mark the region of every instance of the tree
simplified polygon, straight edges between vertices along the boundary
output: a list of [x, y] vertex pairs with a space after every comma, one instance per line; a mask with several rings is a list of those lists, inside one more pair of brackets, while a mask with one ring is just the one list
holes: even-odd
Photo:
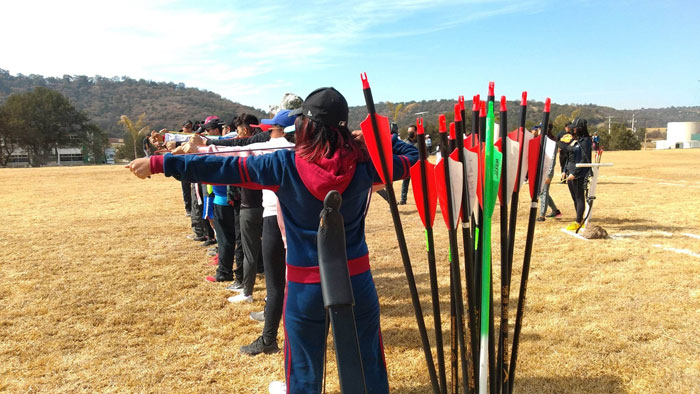
[[125, 146], [129, 146], [127, 139], [129, 139], [133, 148], [133, 156], [131, 156], [132, 151], [127, 158], [133, 159], [144, 156], [142, 149], [139, 149], [139, 145], [150, 129], [147, 125], [143, 125], [146, 115], [147, 114], [143, 113], [138, 117], [136, 122], [131, 121], [126, 115], [121, 115], [121, 119], [119, 122], [122, 126], [125, 132]]
[[9, 116], [4, 106], [0, 106], [0, 166], [5, 167], [8, 163], [12, 154], [16, 151], [19, 146], [19, 138], [16, 127], [12, 124], [12, 120]]
[[611, 126], [610, 140], [608, 148], [610, 150], [641, 150], [641, 143], [635, 134], [622, 123], [616, 123]]
[[[27, 153], [30, 164], [34, 166], [45, 164], [49, 155], [56, 151], [59, 145], [64, 146], [77, 145], [84, 135], [88, 127], [88, 119], [86, 115], [73, 107], [69, 100], [58, 92], [44, 87], [37, 87], [32, 92], [10, 95], [3, 106], [4, 115], [9, 126], [16, 137], [17, 145], [23, 148]], [[74, 139], [70, 137], [78, 137]]]
[[555, 136], [558, 131], [563, 131], [566, 123], [570, 122], [570, 118], [564, 114], [560, 114], [553, 120], [554, 129]]

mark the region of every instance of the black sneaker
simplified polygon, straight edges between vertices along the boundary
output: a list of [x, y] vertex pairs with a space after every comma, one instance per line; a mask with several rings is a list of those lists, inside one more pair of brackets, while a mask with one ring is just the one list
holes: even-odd
[[261, 311], [257, 312], [251, 312], [250, 314], [250, 318], [255, 321], [260, 322], [264, 322], [265, 320], [265, 313], [264, 311]]
[[206, 241], [208, 238], [205, 236], [197, 236], [193, 238], [191, 238], [195, 241], [199, 242]]
[[541, 216], [538, 216], [536, 220], [540, 222], [541, 222], [545, 221], [545, 217]]
[[207, 239], [206, 241], [202, 242], [201, 246], [205, 247], [208, 246], [213, 245], [217, 243], [216, 239]]
[[280, 350], [275, 340], [272, 344], [265, 345], [262, 336], [259, 337], [249, 345], [240, 347], [240, 353], [247, 354], [253, 356], [262, 353], [269, 354], [273, 354], [279, 352]]

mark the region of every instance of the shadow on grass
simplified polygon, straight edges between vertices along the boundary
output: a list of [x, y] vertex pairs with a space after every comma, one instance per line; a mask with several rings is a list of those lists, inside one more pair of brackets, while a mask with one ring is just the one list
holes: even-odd
[[612, 394], [625, 393], [621, 379], [615, 376], [607, 375], [599, 377], [593, 377], [589, 378], [569, 376], [555, 377], [518, 377], [516, 372], [513, 391], [517, 393], [607, 393]]
[[[392, 328], [386, 329], [382, 328], [382, 336], [385, 346], [390, 346], [396, 349], [411, 349], [422, 350], [422, 344], [415, 320], [411, 320], [412, 326], [405, 328]], [[530, 333], [525, 331], [520, 334], [520, 343], [541, 340], [541, 335]], [[427, 333], [431, 348], [435, 349], [435, 332], [432, 322], [426, 322]], [[447, 329], [442, 331], [443, 339], [443, 343], [445, 347], [445, 354], [448, 354], [450, 345], [450, 331]], [[449, 324], [449, 315], [442, 319], [443, 324]], [[509, 332], [509, 343], [512, 343], [512, 337], [513, 333], [511, 329]]]
[[603, 226], [610, 225], [618, 227], [618, 231], [667, 231], [669, 232], [685, 230], [686, 227], [660, 224], [656, 222], [643, 219], [628, 219], [606, 216], [595, 216], [592, 221], [595, 224]]
[[[516, 377], [514, 389], [514, 393], [536, 393], [540, 394], [557, 393], [602, 393], [613, 394], [626, 393], [622, 385], [622, 381], [618, 378], [614, 376], [606, 375], [607, 376], [589, 378], [577, 377], [549, 377], [543, 378], [539, 377], [535, 378], [526, 377], [520, 378]], [[390, 380], [389, 384], [391, 392], [410, 394], [423, 394], [432, 392], [432, 386], [428, 384], [410, 387], [394, 386]]]

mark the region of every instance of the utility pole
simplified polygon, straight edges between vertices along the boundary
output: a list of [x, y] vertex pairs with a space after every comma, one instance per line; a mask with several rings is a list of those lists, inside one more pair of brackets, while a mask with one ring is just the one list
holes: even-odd
[[606, 117], [608, 118], [608, 133], [610, 136], [611, 132], [611, 120], [613, 117], [614, 116], [610, 116]]
[[633, 113], [632, 124], [631, 123], [632, 128], [632, 132], [636, 134], [635, 123], [636, 122], [635, 115], [637, 115]]

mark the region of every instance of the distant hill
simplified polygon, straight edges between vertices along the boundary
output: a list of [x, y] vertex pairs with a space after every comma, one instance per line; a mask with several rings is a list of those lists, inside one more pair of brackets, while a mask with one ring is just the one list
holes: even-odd
[[[0, 69], [0, 105], [10, 94], [31, 91], [34, 87], [41, 86], [56, 90], [68, 97], [77, 108], [85, 112], [91, 120], [113, 137], [120, 137], [124, 134], [117, 122], [122, 114], [135, 118], [145, 111], [147, 124], [153, 129], [167, 128], [172, 129], [179, 128], [185, 119], [202, 120], [213, 113], [229, 120], [236, 114], [246, 112], [261, 117], [267, 116], [265, 111], [228, 100], [215, 93], [187, 87], [180, 83], [137, 80], [125, 76], [109, 78], [65, 75], [61, 78], [19, 74], [13, 77], [8, 71]], [[551, 122], [560, 114], [570, 118], [574, 111], [578, 111], [578, 115], [587, 119], [593, 128], [606, 125], [607, 116], [613, 116], [612, 123], [630, 123], [634, 112], [638, 127], [665, 127], [669, 121], [700, 121], [700, 106], [690, 107], [678, 107], [630, 110], [622, 110], [590, 104], [579, 105], [553, 103], [551, 107]], [[423, 116], [429, 133], [437, 133], [437, 115], [447, 113], [448, 122], [452, 119], [454, 100], [444, 99], [398, 103], [377, 102], [376, 107], [378, 112], [393, 119], [396, 107], [401, 105], [396, 121], [402, 129], [415, 121], [415, 113], [427, 111]], [[527, 126], [541, 122], [543, 102], [528, 101]], [[353, 129], [358, 129], [360, 123], [367, 115], [365, 106], [350, 107], [349, 125]], [[509, 110], [508, 124], [511, 131], [518, 125], [520, 114], [520, 101], [509, 101], [507, 105]], [[471, 100], [465, 103], [470, 113]], [[471, 115], [466, 117], [470, 124]]]
[[[637, 128], [645, 127], [650, 128], [660, 127], [665, 128], [668, 122], [685, 121], [700, 121], [700, 106], [689, 107], [645, 108], [633, 110], [622, 110], [591, 104], [580, 105], [572, 104], [558, 104], [552, 103], [551, 108], [550, 121], [554, 122], [557, 116], [563, 115], [570, 119], [573, 112], [578, 110], [578, 116], [588, 119], [589, 127], [607, 126], [607, 117], [612, 116], [612, 123], [621, 123], [626, 122], [627, 126], [631, 126], [632, 114], [635, 114]], [[400, 127], [404, 128], [409, 124], [415, 122], [416, 117], [415, 113], [427, 111], [423, 116], [426, 123], [436, 127], [438, 114], [446, 113], [448, 122], [454, 119], [454, 106], [456, 100], [442, 100], [414, 101], [402, 103], [376, 103], [377, 112], [392, 119], [396, 105], [403, 105], [396, 120]], [[544, 103], [530, 100], [526, 111], [528, 125], [539, 124], [542, 120], [542, 114]], [[507, 101], [509, 131], [518, 126], [520, 117], [520, 101]], [[352, 128], [359, 128], [359, 124], [368, 114], [365, 106], [350, 107], [349, 123]], [[471, 100], [466, 102], [468, 123], [471, 123], [471, 109], [472, 105]], [[498, 116], [499, 101], [495, 105], [496, 116]], [[405, 107], [410, 107], [408, 111], [404, 111]]]
[[38, 86], [49, 88], [57, 91], [68, 97], [76, 108], [85, 112], [91, 121], [107, 132], [110, 137], [123, 137], [123, 128], [118, 124], [121, 115], [126, 115], [135, 120], [142, 113], [147, 113], [146, 122], [151, 128], [157, 130], [164, 128], [177, 130], [185, 120], [204, 120], [206, 116], [217, 115], [226, 120], [231, 120], [233, 116], [245, 112], [259, 116], [267, 116], [264, 111], [228, 100], [215, 93], [187, 87], [183, 84], [137, 80], [126, 77], [107, 78], [99, 76], [94, 77], [65, 75], [61, 78], [45, 77], [38, 75], [22, 75], [12, 76], [8, 71], [0, 69], [0, 105], [4, 102], [10, 94], [27, 92]]

